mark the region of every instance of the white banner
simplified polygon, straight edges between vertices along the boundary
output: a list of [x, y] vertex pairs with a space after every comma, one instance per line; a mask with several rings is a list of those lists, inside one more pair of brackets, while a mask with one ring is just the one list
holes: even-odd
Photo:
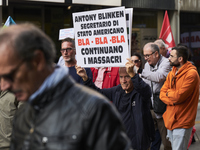
[[59, 40], [62, 40], [68, 37], [74, 39], [74, 28], [69, 28], [65, 29], [60, 29], [59, 32]]
[[7, 6], [8, 6], [8, 0], [0, 0], [0, 6], [4, 6], [2, 5]]
[[128, 36], [128, 39], [129, 53], [131, 56], [131, 46], [132, 32], [132, 24], [133, 12], [133, 8], [127, 8], [129, 9], [125, 9], [126, 13], [126, 20], [127, 30], [128, 34], [127, 32]]
[[82, 67], [115, 67], [124, 66], [127, 61], [126, 58], [130, 57], [128, 49], [127, 31], [126, 26], [125, 11], [125, 7], [116, 7], [116, 8], [96, 10], [97, 11], [90, 11], [75, 13], [73, 13], [73, 18], [75, 38], [76, 48], [77, 60], [77, 64]]

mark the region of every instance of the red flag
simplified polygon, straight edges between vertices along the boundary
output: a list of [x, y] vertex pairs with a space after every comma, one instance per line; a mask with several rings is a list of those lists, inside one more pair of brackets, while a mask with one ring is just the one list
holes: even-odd
[[171, 28], [168, 16], [167, 10], [166, 9], [165, 14], [161, 30], [159, 38], [161, 38], [165, 41], [165, 45], [166, 44], [168, 49], [171, 50], [171, 48], [175, 46], [175, 43], [171, 29]]

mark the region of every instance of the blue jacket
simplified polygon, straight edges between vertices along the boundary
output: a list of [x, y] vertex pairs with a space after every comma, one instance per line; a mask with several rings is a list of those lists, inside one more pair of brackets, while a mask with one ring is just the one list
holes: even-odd
[[[147, 150], [150, 146], [151, 141], [155, 140], [154, 139], [155, 132], [154, 125], [150, 110], [151, 92], [151, 90], [148, 84], [147, 84], [140, 78], [138, 74], [137, 74], [132, 78], [131, 79], [133, 83], [134, 87], [134, 88], [130, 95], [131, 97], [130, 106], [128, 109], [132, 112], [131, 114], [133, 121], [132, 121], [134, 129], [131, 131], [135, 132], [132, 135], [136, 136], [134, 137], [129, 137], [132, 143], [132, 147], [135, 149], [140, 150]], [[88, 78], [88, 79], [84, 84], [94, 89], [95, 89], [110, 99], [119, 111], [120, 106], [119, 103], [121, 98], [124, 94], [125, 92], [120, 85], [111, 88], [105, 89], [100, 89], [96, 87], [90, 78]], [[124, 119], [123, 117], [122, 120]]]

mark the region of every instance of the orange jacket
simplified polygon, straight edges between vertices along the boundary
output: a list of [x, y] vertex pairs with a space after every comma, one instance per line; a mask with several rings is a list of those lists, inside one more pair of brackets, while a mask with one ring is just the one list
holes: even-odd
[[176, 74], [177, 68], [173, 67], [171, 73], [170, 71], [165, 82], [163, 86], [160, 91], [160, 98], [166, 105], [167, 103], [167, 108], [164, 114], [163, 115], [164, 122], [167, 129], [172, 130], [178, 128], [190, 128], [195, 125], [195, 121], [197, 110], [199, 98], [199, 76], [196, 67], [194, 66], [188, 61], [182, 66]]

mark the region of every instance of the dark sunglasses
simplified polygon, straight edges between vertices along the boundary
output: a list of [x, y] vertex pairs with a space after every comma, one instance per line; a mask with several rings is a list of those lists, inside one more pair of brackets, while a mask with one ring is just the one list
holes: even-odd
[[72, 50], [76, 48], [65, 48], [67, 49], [62, 49], [59, 51], [64, 52], [66, 51], [67, 52]]
[[146, 57], [147, 59], [157, 51], [152, 52], [151, 54], [143, 55], [145, 59]]
[[141, 61], [139, 60], [131, 60], [135, 63], [139, 63]]

